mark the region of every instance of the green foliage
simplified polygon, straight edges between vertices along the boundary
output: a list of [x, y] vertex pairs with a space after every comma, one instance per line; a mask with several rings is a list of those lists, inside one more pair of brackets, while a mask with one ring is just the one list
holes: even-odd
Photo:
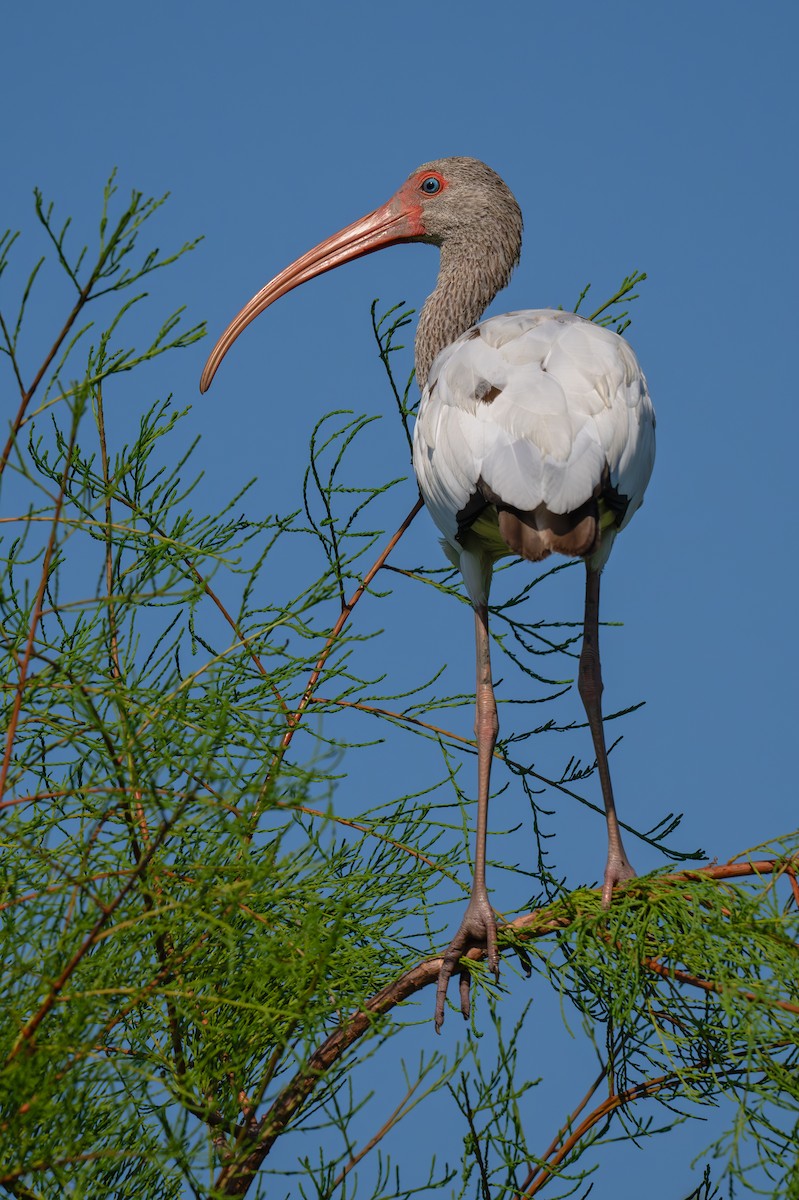
[[[730, 865], [635, 880], [604, 914], [594, 891], [564, 888], [542, 798], [556, 792], [593, 809], [580, 787], [594, 772], [571, 757], [557, 779], [540, 775], [531, 758], [535, 738], [570, 728], [528, 706], [553, 703], [570, 685], [577, 626], [561, 620], [533, 619], [521, 603], [565, 567], [529, 578], [491, 611], [504, 674], [503, 709], [522, 712], [497, 748], [499, 790], [511, 783], [526, 794], [539, 851], [533, 870], [512, 869], [531, 900], [503, 932], [503, 945], [526, 949], [535, 967], [533, 994], [550, 990], [599, 1063], [590, 1089], [575, 1081], [573, 1112], [553, 1115], [551, 1130], [530, 1123], [529, 1098], [542, 1083], [524, 1046], [534, 1014], [505, 1015], [515, 989], [513, 959], [505, 956], [502, 994], [477, 961], [475, 1035], [452, 1048], [433, 1040], [431, 994], [453, 892], [466, 887], [473, 744], [443, 723], [473, 697], [449, 690], [443, 663], [404, 691], [381, 675], [381, 634], [361, 621], [359, 603], [388, 604], [395, 587], [464, 600], [450, 568], [421, 569], [386, 561], [417, 513], [412, 484], [377, 477], [358, 450], [375, 416], [331, 411], [312, 429], [307, 470], [294, 507], [254, 520], [243, 486], [220, 511], [206, 512], [173, 399], [137, 400], [138, 420], [127, 434], [111, 401], [122, 375], [199, 340], [203, 326], [185, 327], [181, 311], [157, 319], [155, 335], [143, 335], [144, 278], [179, 261], [197, 242], [165, 256], [139, 247], [162, 202], [134, 195], [121, 206], [111, 179], [105, 191], [95, 250], [70, 251], [70, 229], [36, 193], [36, 212], [49, 248], [22, 283], [14, 316], [0, 315], [3, 395], [20, 394], [2, 457], [3, 764], [0, 770], [2, 961], [0, 1185], [15, 1197], [411, 1196], [437, 1190], [456, 1196], [587, 1195], [609, 1140], [643, 1138], [723, 1104], [729, 1121], [712, 1149], [728, 1179], [797, 1198], [797, 889], [789, 836]], [[392, 779], [355, 816], [357, 763], [392, 738], [431, 765], [422, 785]], [[45, 272], [56, 267], [71, 294], [41, 365], [28, 377], [20, 348]], [[393, 1131], [424, 1113], [461, 1117], [441, 1162], [403, 1161]], [[409, 436], [412, 388], [396, 386], [391, 358], [412, 314], [401, 305], [371, 318], [404, 438]], [[637, 272], [593, 316], [623, 328]], [[667, 843], [678, 823], [670, 814], [656, 831], [637, 834], [674, 859], [688, 858]], [[298, 584], [275, 569], [288, 554], [305, 565]], [[705, 1200], [720, 1194], [707, 1170], [692, 1196]], [[0, 237], [0, 273], [7, 268], [16, 235]], [[422, 1020], [425, 1050], [408, 1052], [410, 1030]], [[394, 502], [397, 534], [388, 544], [381, 524]], [[386, 1078], [384, 1093], [371, 1093], [370, 1060]]]

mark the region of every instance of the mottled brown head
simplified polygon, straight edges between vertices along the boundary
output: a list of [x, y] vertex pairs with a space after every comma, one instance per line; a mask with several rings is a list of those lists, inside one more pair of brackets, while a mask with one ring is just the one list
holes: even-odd
[[420, 239], [442, 246], [449, 244], [469, 248], [489, 246], [505, 262], [508, 275], [518, 261], [522, 236], [522, 215], [515, 197], [499, 175], [484, 163], [474, 158], [454, 156], [436, 160], [423, 164], [414, 171], [397, 194], [409, 209], [415, 206], [426, 233]]

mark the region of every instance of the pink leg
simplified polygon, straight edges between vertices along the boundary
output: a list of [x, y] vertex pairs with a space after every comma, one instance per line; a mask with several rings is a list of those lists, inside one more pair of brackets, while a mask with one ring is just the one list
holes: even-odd
[[[436, 1031], [440, 1031], [444, 1018], [446, 992], [450, 978], [456, 972], [461, 957], [473, 947], [486, 949], [490, 969], [498, 978], [499, 968], [496, 919], [488, 897], [485, 873], [487, 824], [491, 762], [499, 726], [491, 676], [487, 605], [475, 609], [477, 679], [475, 732], [478, 750], [478, 806], [474, 874], [470, 900], [459, 928], [444, 956], [438, 980], [435, 1014]], [[460, 997], [463, 1016], [468, 1019], [470, 1008], [470, 975], [467, 968], [460, 971]]]
[[602, 904], [605, 909], [610, 906], [614, 884], [636, 877], [623, 846], [615, 807], [603, 728], [601, 702], [603, 687], [601, 673], [598, 624], [599, 609], [600, 574], [586, 564], [586, 586], [583, 643], [579, 666], [578, 687], [585, 709], [593, 740], [605, 808], [608, 836], [608, 854], [604, 877]]

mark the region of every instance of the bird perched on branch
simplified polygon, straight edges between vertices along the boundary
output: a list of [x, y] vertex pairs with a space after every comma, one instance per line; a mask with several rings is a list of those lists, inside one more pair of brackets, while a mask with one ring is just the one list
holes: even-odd
[[270, 304], [300, 284], [347, 261], [397, 243], [421, 240], [441, 248], [438, 284], [421, 311], [415, 343], [416, 377], [423, 391], [414, 436], [414, 467], [423, 499], [442, 535], [448, 556], [461, 570], [474, 610], [477, 668], [475, 731], [478, 751], [478, 802], [475, 862], [471, 896], [458, 930], [444, 955], [438, 982], [435, 1021], [441, 1027], [449, 978], [459, 970], [462, 1015], [469, 1015], [469, 972], [459, 961], [473, 946], [485, 949], [491, 970], [498, 976], [497, 922], [487, 894], [485, 868], [490, 769], [498, 728], [490, 661], [488, 599], [493, 566], [502, 556], [515, 555], [536, 563], [554, 552], [583, 559], [586, 569], [584, 631], [577, 683], [591, 730], [606, 814], [608, 845], [602, 903], [609, 906], [615, 885], [635, 875], [622, 843], [613, 795], [602, 722], [598, 624], [600, 576], [616, 538], [642, 502], [653, 464], [655, 419], [644, 376], [630, 347], [620, 336], [571, 313], [548, 309], [513, 312], [476, 323], [499, 290], [506, 286], [521, 253], [522, 216], [513, 194], [494, 170], [472, 158], [449, 157], [419, 166], [386, 204], [319, 244], [271, 280], [236, 316], [215, 345], [202, 374], [201, 391], [207, 390], [226, 352], [245, 327]]

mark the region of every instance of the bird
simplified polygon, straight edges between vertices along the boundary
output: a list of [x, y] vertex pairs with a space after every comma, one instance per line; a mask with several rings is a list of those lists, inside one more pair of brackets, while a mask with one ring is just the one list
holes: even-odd
[[602, 907], [610, 906], [614, 887], [636, 876], [623, 844], [613, 792], [603, 729], [599, 623], [600, 578], [616, 538], [642, 503], [654, 463], [655, 416], [646, 381], [633, 350], [621, 336], [578, 315], [553, 308], [517, 311], [480, 320], [488, 306], [507, 284], [521, 254], [522, 212], [511, 190], [496, 172], [476, 158], [452, 155], [417, 167], [386, 203], [320, 243], [269, 281], [226, 327], [207, 360], [199, 387], [205, 393], [226, 353], [244, 329], [271, 304], [297, 286], [348, 261], [397, 243], [422, 242], [440, 247], [437, 285], [421, 309], [415, 340], [415, 374], [422, 393], [413, 438], [413, 464], [422, 498], [440, 533], [445, 554], [460, 571], [474, 612], [476, 656], [475, 732], [478, 774], [476, 836], [472, 888], [461, 923], [443, 956], [437, 982], [434, 1027], [441, 1032], [450, 978], [458, 973], [460, 1008], [465, 1020], [470, 1016], [470, 972], [464, 956], [475, 947], [484, 953], [494, 977], [499, 978], [497, 922], [486, 884], [486, 847], [491, 765], [499, 728], [491, 671], [488, 601], [492, 572], [499, 559], [513, 555], [536, 564], [554, 552], [585, 563], [584, 621], [577, 685], [590, 728], [605, 810], [608, 847], [602, 887]]

